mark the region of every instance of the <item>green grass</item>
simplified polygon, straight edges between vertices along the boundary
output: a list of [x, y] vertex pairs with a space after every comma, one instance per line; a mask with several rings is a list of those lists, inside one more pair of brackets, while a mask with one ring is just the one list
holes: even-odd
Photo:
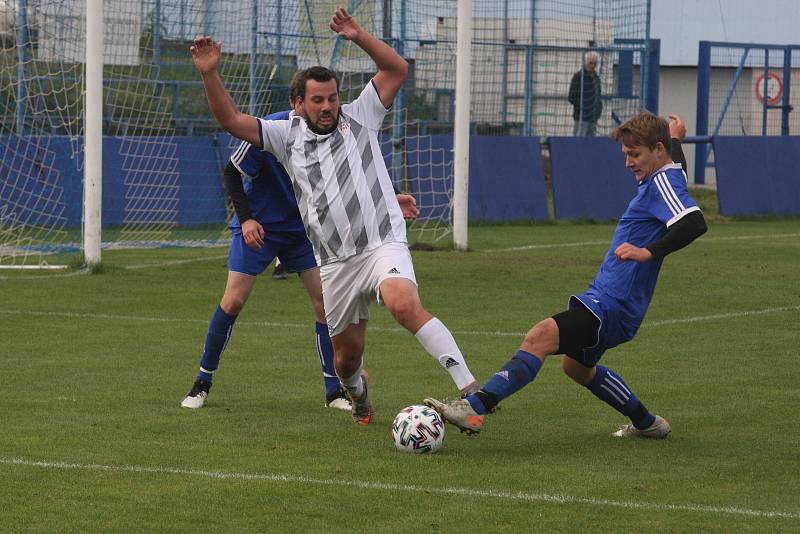
[[[0, 461], [1, 530], [43, 532], [129, 531], [276, 532], [579, 532], [797, 532], [800, 528], [800, 433], [794, 420], [800, 397], [796, 369], [800, 291], [797, 280], [800, 234], [796, 220], [758, 222], [715, 221], [701, 240], [666, 260], [651, 309], [636, 340], [608, 352], [602, 362], [621, 374], [650, 409], [670, 419], [674, 432], [664, 441], [619, 441], [608, 436], [623, 418], [564, 377], [557, 358], [550, 358], [535, 382], [505, 402], [478, 437], [466, 437], [449, 428], [442, 452], [425, 458], [395, 452], [388, 431], [396, 411], [429, 395], [453, 395], [452, 382], [409, 334], [398, 330], [385, 310], [374, 307], [366, 353], [376, 414], [370, 427], [356, 427], [345, 413], [323, 409], [323, 391], [314, 344], [312, 311], [298, 281], [261, 280], [236, 326], [206, 408], [193, 413], [178, 407], [194, 376], [207, 325], [225, 284], [225, 249], [105, 251], [102, 273], [91, 275], [0, 271], [0, 354], [3, 365]], [[485, 380], [514, 353], [525, 331], [537, 321], [564, 308], [569, 293], [584, 291], [604, 252], [612, 225], [572, 225], [472, 227], [469, 253], [442, 251], [413, 253], [423, 303], [452, 329], [475, 375]]]

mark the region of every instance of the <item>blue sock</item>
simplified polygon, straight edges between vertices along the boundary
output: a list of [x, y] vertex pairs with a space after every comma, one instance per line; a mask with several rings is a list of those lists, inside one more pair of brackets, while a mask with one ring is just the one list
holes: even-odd
[[533, 381], [541, 367], [543, 363], [537, 357], [520, 349], [510, 361], [505, 364], [501, 370], [493, 375], [484, 385], [477, 394], [469, 395], [467, 399], [475, 411], [480, 414], [485, 414], [492, 410], [495, 405]]
[[630, 419], [634, 426], [639, 429], [644, 429], [652, 425], [655, 419], [633, 393], [620, 376], [610, 369], [603, 366], [597, 365], [595, 377], [585, 387], [600, 399], [608, 404], [616, 410]]
[[212, 383], [214, 371], [218, 368], [220, 359], [230, 337], [237, 315], [227, 315], [219, 305], [213, 315], [209, 325], [203, 352], [200, 362], [200, 370], [197, 376], [197, 379]]
[[336, 395], [340, 389], [340, 382], [334, 367], [334, 353], [327, 325], [316, 321], [316, 344], [323, 375], [326, 394], [326, 399], [330, 399]]

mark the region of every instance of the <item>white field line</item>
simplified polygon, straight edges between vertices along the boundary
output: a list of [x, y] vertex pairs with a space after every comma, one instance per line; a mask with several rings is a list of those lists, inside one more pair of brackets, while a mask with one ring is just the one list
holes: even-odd
[[[202, 257], [178, 260], [168, 260], [160, 262], [125, 265], [120, 266], [121, 269], [128, 270], [135, 270], [151, 268], [161, 268], [199, 262], [216, 260], [227, 259], [229, 255], [216, 255], [214, 256], [206, 256]], [[18, 276], [13, 276], [0, 275], [0, 280], [41, 280], [49, 278], [60, 278], [77, 276], [81, 276], [89, 273], [90, 269], [84, 268], [73, 272], [42, 275]]]
[[227, 259], [229, 255], [225, 255], [205, 256], [196, 258], [177, 260], [169, 260], [161, 262], [151, 263], [136, 264], [121, 266], [122, 269], [129, 270], [133, 270], [151, 268], [167, 267], [191, 263], [214, 260]]
[[[561, 248], [576, 247], [596, 245], [610, 245], [610, 239], [602, 240], [578, 242], [557, 243], [543, 244], [535, 244], [504, 248], [492, 249], [482, 249], [477, 252], [483, 253], [510, 252], [517, 251], [542, 249]], [[731, 241], [761, 239], [772, 239], [800, 237], [800, 233], [787, 233], [785, 234], [775, 234], [753, 235], [713, 237], [700, 237], [702, 242]]]
[[[160, 323], [208, 324], [208, 319], [174, 318], [85, 313], [23, 310], [0, 310], [0, 315], [10, 315], [52, 317], [59, 317], [73, 319], [155, 322]], [[642, 327], [655, 327], [679, 324], [688, 324], [698, 322], [740, 318], [786, 312], [800, 311], [800, 305], [786, 306], [709, 315], [689, 317], [648, 322], [643, 323]], [[237, 321], [236, 325], [243, 326], [270, 327], [279, 328], [297, 328], [308, 329], [310, 323], [295, 323], [252, 321]], [[526, 332], [480, 331], [451, 331], [455, 335], [497, 337], [519, 337], [524, 336]], [[398, 327], [370, 327], [370, 331], [395, 332], [404, 332], [405, 329]]]
[[285, 483], [303, 485], [329, 486], [394, 492], [398, 491], [426, 495], [434, 494], [457, 497], [484, 498], [528, 502], [540, 502], [564, 505], [590, 505], [594, 506], [669, 512], [673, 511], [706, 514], [745, 516], [764, 518], [800, 519], [800, 512], [754, 510], [735, 506], [712, 506], [696, 504], [667, 504], [642, 501], [620, 501], [553, 494], [540, 494], [515, 491], [504, 491], [482, 490], [458, 487], [430, 487], [354, 480], [313, 478], [304, 476], [261, 473], [244, 473], [130, 465], [118, 465], [84, 464], [28, 460], [23, 458], [0, 458], [0, 464], [5, 465], [52, 469], [113, 472], [120, 473], [189, 476], [209, 479]]
[[86, 267], [78, 270], [66, 273], [59, 273], [38, 275], [22, 276], [11, 276], [1, 275], [0, 280], [41, 280], [51, 278], [61, 278], [87, 275], [90, 271]]

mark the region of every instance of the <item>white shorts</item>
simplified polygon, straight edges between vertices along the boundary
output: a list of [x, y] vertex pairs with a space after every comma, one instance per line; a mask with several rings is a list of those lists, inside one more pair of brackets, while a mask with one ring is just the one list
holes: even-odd
[[382, 245], [375, 249], [351, 257], [341, 262], [337, 262], [320, 267], [320, 271], [326, 319], [330, 335], [334, 336], [341, 333], [351, 325], [370, 318], [370, 308], [373, 297], [380, 303], [379, 285], [386, 279], [397, 277], [408, 279], [416, 285], [416, 280], [411, 256], [405, 243], [393, 242]]

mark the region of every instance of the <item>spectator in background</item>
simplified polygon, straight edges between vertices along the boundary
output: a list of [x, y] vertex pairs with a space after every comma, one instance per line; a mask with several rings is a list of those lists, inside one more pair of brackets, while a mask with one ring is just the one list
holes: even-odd
[[601, 99], [601, 81], [596, 72], [599, 62], [599, 53], [590, 50], [584, 56], [583, 68], [573, 75], [570, 85], [568, 99], [574, 108], [573, 117], [575, 122], [573, 135], [584, 137], [591, 137], [596, 135], [597, 122], [601, 115], [603, 106]]

